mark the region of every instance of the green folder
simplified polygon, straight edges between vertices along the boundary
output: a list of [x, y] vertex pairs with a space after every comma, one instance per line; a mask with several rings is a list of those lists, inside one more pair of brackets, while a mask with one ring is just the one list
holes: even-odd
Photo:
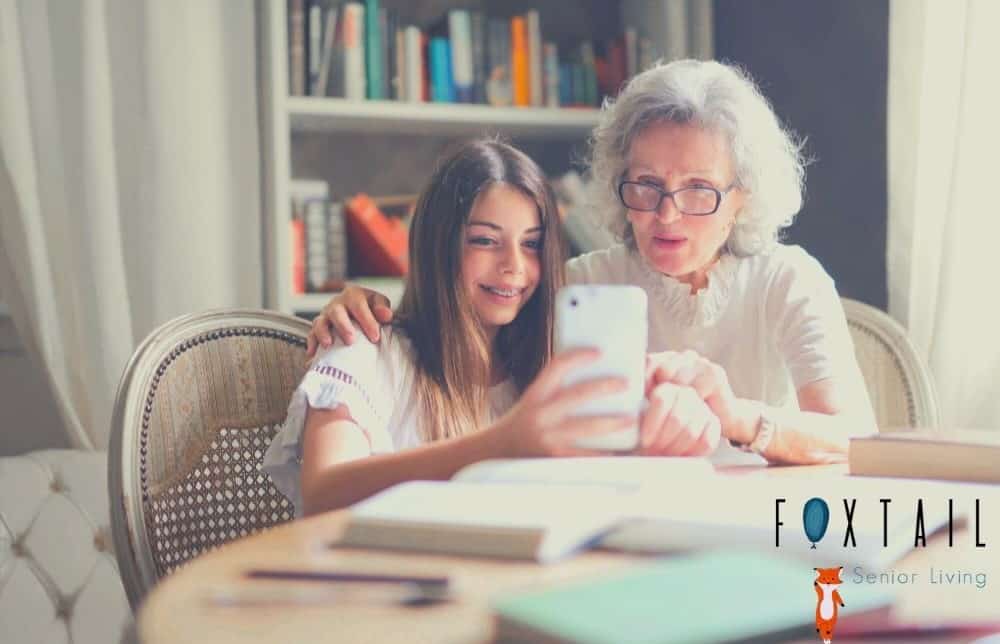
[[[665, 643], [772, 642], [787, 638], [815, 636], [815, 615], [817, 598], [813, 585], [817, 573], [805, 563], [754, 552], [721, 552], [657, 561], [620, 574], [546, 590], [529, 592], [501, 599], [494, 604], [498, 641], [569, 642], [590, 644]], [[871, 616], [890, 607], [892, 595], [884, 586], [852, 583], [846, 569], [839, 589], [846, 607], [840, 609], [840, 620], [850, 616]], [[830, 561], [830, 567], [841, 565]]]

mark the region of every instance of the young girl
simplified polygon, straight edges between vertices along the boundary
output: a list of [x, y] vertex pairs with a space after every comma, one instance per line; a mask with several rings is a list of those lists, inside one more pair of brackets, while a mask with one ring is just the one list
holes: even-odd
[[[552, 358], [553, 298], [563, 282], [564, 253], [553, 195], [539, 167], [520, 151], [496, 141], [480, 141], [465, 145], [443, 161], [418, 200], [409, 235], [411, 270], [394, 322], [376, 344], [363, 337], [350, 345], [339, 344], [319, 352], [292, 398], [285, 424], [264, 456], [264, 467], [280, 491], [293, 501], [298, 515], [344, 507], [397, 483], [417, 479], [447, 479], [465, 465], [485, 458], [583, 454], [572, 443], [581, 437], [619, 430], [630, 424], [628, 417], [573, 418], [572, 411], [588, 398], [618, 390], [624, 383], [609, 378], [561, 388], [565, 374], [598, 356], [583, 350]], [[680, 395], [675, 388], [662, 395], [652, 422], [706, 426], [713, 417], [694, 395]]]

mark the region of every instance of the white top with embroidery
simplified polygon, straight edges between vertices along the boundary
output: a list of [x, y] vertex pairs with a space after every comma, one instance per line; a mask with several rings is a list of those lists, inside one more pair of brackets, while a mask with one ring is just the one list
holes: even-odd
[[[652, 269], [639, 254], [622, 245], [576, 257], [567, 264], [569, 283], [630, 284], [643, 287], [649, 298], [649, 352], [693, 350], [724, 368], [736, 396], [757, 400], [773, 406], [798, 408], [796, 391], [804, 385], [830, 377], [847, 386], [864, 386], [843, 309], [832, 278], [814, 258], [799, 246], [778, 244], [768, 253], [745, 257], [724, 255], [710, 271], [708, 285], [692, 296], [689, 286]], [[757, 455], [734, 456], [741, 453], [722, 440], [713, 460], [762, 461]], [[868, 399], [863, 390], [855, 393]]]
[[[292, 397], [284, 424], [273, 440], [263, 458], [262, 469], [269, 474], [277, 489], [293, 503], [297, 517], [302, 515], [301, 485], [300, 481], [303, 431], [308, 407], [333, 409], [342, 404], [347, 406], [353, 419], [366, 435], [373, 454], [391, 453], [417, 446], [425, 441], [419, 425], [420, 409], [414, 387], [414, 365], [409, 340], [401, 330], [384, 326], [380, 343], [372, 344], [356, 326], [355, 341], [352, 345], [337, 344], [319, 351]], [[491, 419], [499, 417], [513, 405], [517, 397], [516, 386], [509, 380], [490, 388]]]

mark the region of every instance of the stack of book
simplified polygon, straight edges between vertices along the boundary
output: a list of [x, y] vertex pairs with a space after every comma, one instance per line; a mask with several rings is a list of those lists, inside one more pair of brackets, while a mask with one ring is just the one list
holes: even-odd
[[292, 212], [291, 227], [291, 259], [292, 293], [327, 292], [341, 289], [350, 276], [404, 276], [408, 269], [407, 229], [404, 220], [409, 208], [408, 197], [393, 197], [386, 202], [386, 209], [402, 209], [400, 217], [386, 214], [376, 200], [360, 193], [342, 202], [331, 200], [327, 181], [312, 179], [292, 180], [290, 187]]
[[851, 438], [848, 457], [850, 473], [854, 475], [948, 480], [978, 483], [1000, 483], [1000, 432], [985, 430], [952, 430], [939, 428], [903, 430]]
[[330, 200], [327, 182], [320, 180], [293, 180], [290, 186], [292, 214], [291, 229], [292, 293], [318, 292], [329, 290], [344, 282], [348, 274], [348, 242], [343, 205]]
[[357, 100], [396, 100], [412, 102], [480, 103], [498, 106], [599, 106], [604, 95], [614, 96], [626, 80], [659, 57], [650, 40], [639, 38], [635, 29], [627, 26], [621, 36], [606, 42], [585, 40], [560, 51], [555, 43], [544, 40], [539, 11], [533, 9], [509, 18], [490, 17], [480, 10], [454, 9], [427, 27], [401, 24], [396, 11], [380, 6], [380, 1], [342, 2], [335, 0], [289, 0], [288, 26], [290, 94], [300, 96], [331, 96]]

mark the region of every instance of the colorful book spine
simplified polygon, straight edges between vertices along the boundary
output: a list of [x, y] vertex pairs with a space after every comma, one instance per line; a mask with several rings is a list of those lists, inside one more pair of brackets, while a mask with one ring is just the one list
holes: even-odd
[[585, 41], [581, 44], [580, 51], [581, 63], [583, 67], [584, 79], [585, 86], [583, 104], [587, 106], [596, 106], [599, 100], [595, 61], [595, 55], [593, 45], [590, 41]]
[[574, 104], [573, 83], [573, 65], [569, 63], [561, 63], [559, 66], [559, 86], [560, 104], [563, 106], [570, 106]]
[[293, 218], [290, 222], [290, 246], [291, 260], [290, 264], [291, 280], [290, 289], [293, 294], [301, 294], [306, 292], [306, 263], [305, 256], [306, 238], [304, 221], [300, 218]]
[[394, 17], [390, 17], [390, 13], [385, 7], [379, 8], [379, 29], [381, 48], [380, 54], [382, 71], [381, 75], [382, 87], [382, 99], [392, 99], [391, 79], [393, 71], [394, 51], [394, 40], [390, 37], [392, 26], [395, 20]]
[[430, 42], [429, 51], [431, 83], [431, 96], [433, 102], [454, 102], [453, 82], [451, 73], [450, 44], [445, 38], [432, 38]]
[[559, 107], [560, 103], [560, 90], [559, 85], [560, 79], [557, 47], [555, 43], [547, 42], [543, 45], [544, 61], [544, 84], [545, 106], [552, 108]]
[[301, 96], [306, 94], [306, 74], [305, 13], [305, 0], [291, 0], [289, 7], [289, 94], [295, 96]]
[[453, 10], [448, 13], [448, 28], [450, 48], [452, 79], [454, 85], [456, 102], [469, 103], [473, 102], [473, 68], [471, 34], [471, 22], [469, 12], [464, 10]]
[[513, 102], [513, 93], [511, 73], [511, 28], [509, 22], [503, 19], [487, 19], [487, 59], [486, 99], [489, 104], [495, 106], [510, 106]]
[[338, 13], [337, 7], [328, 8], [324, 17], [323, 40], [319, 70], [316, 84], [313, 89], [313, 96], [326, 96], [334, 89], [332, 79], [334, 75], [333, 66], [338, 44], [336, 40]]
[[326, 199], [310, 199], [304, 205], [304, 218], [306, 249], [305, 260], [307, 276], [307, 287], [309, 291], [316, 292], [324, 290], [328, 274], [327, 203]]
[[342, 283], [348, 277], [349, 263], [349, 249], [346, 216], [343, 203], [338, 202], [329, 203], [327, 222], [327, 255], [328, 259], [327, 272], [327, 283]]
[[397, 25], [394, 30], [393, 38], [394, 44], [394, 71], [391, 84], [393, 91], [392, 95], [394, 99], [402, 101], [406, 100], [405, 82], [406, 66], [406, 56], [405, 29], [401, 26]]
[[383, 83], [382, 44], [379, 5], [379, 0], [365, 0], [364, 11], [364, 61], [366, 76], [366, 95], [368, 99], [379, 100], [383, 98]]
[[365, 53], [364, 42], [365, 6], [359, 3], [349, 3], [343, 6], [344, 22], [343, 30], [344, 66], [344, 72], [343, 77], [345, 98], [352, 100], [364, 100], [367, 94], [366, 89]]
[[486, 84], [488, 64], [487, 57], [487, 17], [482, 11], [473, 11], [469, 13], [470, 18], [471, 42], [473, 69], [473, 102], [481, 104], [487, 103], [486, 90]]
[[511, 17], [511, 62], [512, 70], [513, 102], [514, 106], [527, 106], [531, 105], [530, 70], [528, 56], [528, 36], [525, 18], [521, 16]]
[[405, 94], [404, 100], [411, 102], [423, 102], [423, 81], [425, 65], [425, 58], [422, 43], [422, 34], [416, 26], [407, 26], [404, 33], [405, 47], [405, 76], [403, 85]]
[[544, 90], [544, 55], [539, 12], [533, 9], [524, 14], [527, 33], [528, 66], [529, 70], [529, 101], [532, 106], [539, 107], [545, 105]]
[[320, 76], [320, 67], [323, 43], [323, 9], [317, 2], [311, 2], [308, 11], [308, 53], [307, 57], [309, 74], [308, 92], [312, 95], [317, 95]]

